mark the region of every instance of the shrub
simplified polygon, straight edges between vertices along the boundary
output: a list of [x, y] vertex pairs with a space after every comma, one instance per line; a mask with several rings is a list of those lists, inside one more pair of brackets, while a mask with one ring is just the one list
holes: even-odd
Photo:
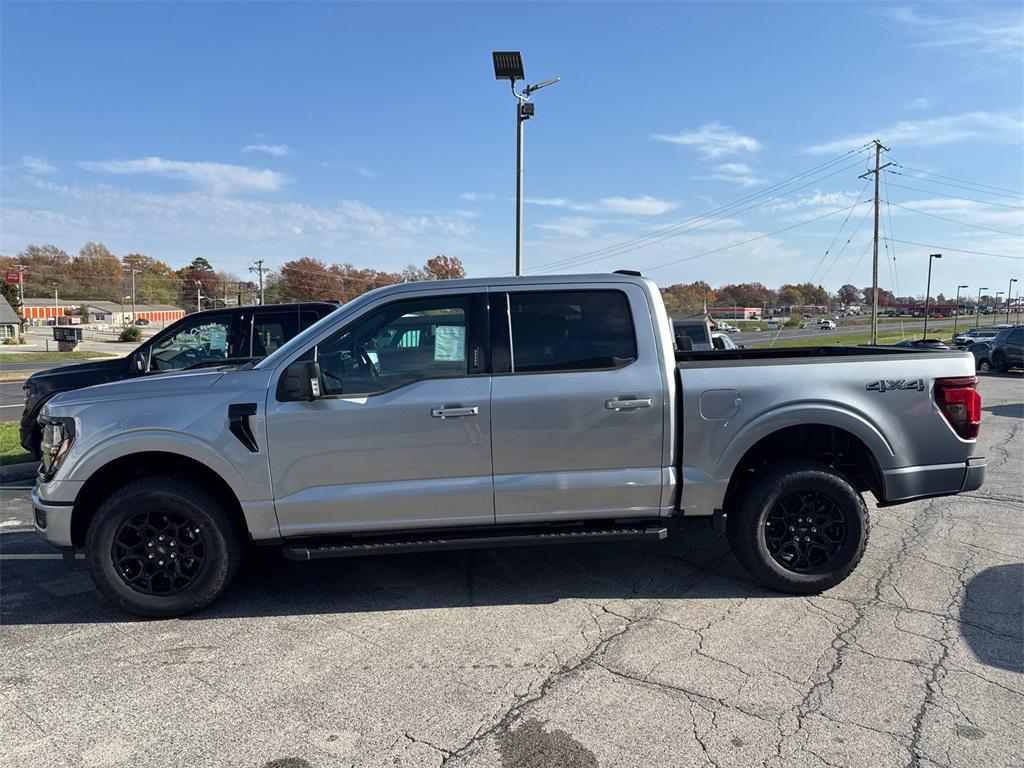
[[123, 328], [120, 334], [119, 339], [120, 342], [139, 342], [141, 339], [141, 331], [139, 327], [132, 325]]

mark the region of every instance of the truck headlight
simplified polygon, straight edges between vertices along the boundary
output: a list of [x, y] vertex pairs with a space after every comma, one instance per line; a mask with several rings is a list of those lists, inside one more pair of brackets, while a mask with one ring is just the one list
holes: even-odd
[[38, 419], [42, 428], [41, 447], [41, 464], [40, 473], [44, 481], [50, 480], [59, 468], [75, 440], [75, 428], [73, 419], [66, 417], [53, 417], [45, 416]]

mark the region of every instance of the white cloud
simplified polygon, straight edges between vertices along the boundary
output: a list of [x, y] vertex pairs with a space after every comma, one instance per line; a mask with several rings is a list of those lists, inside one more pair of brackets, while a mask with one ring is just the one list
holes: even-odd
[[716, 122], [712, 122], [704, 125], [695, 131], [683, 132], [675, 134], [654, 134], [652, 138], [661, 141], [686, 146], [694, 146], [704, 157], [717, 158], [742, 152], [757, 153], [761, 148], [761, 143], [752, 137], [740, 134], [729, 127]]
[[[1004, 9], [988, 9], [979, 15], [973, 7], [974, 16], [941, 16], [922, 14], [912, 7], [900, 6], [885, 9], [882, 14], [890, 21], [905, 28], [916, 38], [913, 46], [921, 48], [944, 49], [960, 52], [976, 57], [980, 54], [992, 54], [1017, 56], [1024, 47], [1024, 35], [1019, 4], [1007, 4]], [[945, 7], [960, 10], [955, 4]]]
[[29, 172], [37, 174], [51, 174], [57, 171], [56, 167], [44, 159], [40, 157], [32, 155], [25, 155], [22, 159], [22, 167]]
[[282, 144], [274, 145], [264, 144], [250, 144], [243, 147], [242, 152], [248, 154], [255, 152], [267, 154], [276, 157], [281, 157], [289, 155], [293, 152], [292, 148], [287, 145]]
[[561, 197], [555, 198], [525, 198], [524, 202], [528, 204], [551, 207], [568, 207], [572, 205], [569, 200]]
[[807, 154], [819, 155], [832, 154], [852, 149], [870, 142], [877, 137], [888, 145], [930, 147], [970, 139], [984, 139], [1020, 143], [1024, 130], [1024, 119], [1019, 115], [979, 111], [959, 115], [927, 119], [901, 121], [868, 133], [857, 134], [811, 146], [804, 150]]
[[643, 195], [635, 198], [629, 198], [618, 196], [614, 197], [602, 198], [600, 204], [603, 209], [613, 212], [631, 215], [654, 216], [663, 214], [678, 207], [676, 203], [660, 200], [648, 195]]
[[853, 191], [841, 191], [823, 192], [818, 189], [809, 194], [800, 196], [794, 199], [785, 199], [765, 207], [766, 211], [774, 213], [810, 209], [817, 209], [828, 210], [847, 207], [857, 202], [860, 193]]
[[367, 167], [360, 167], [355, 170], [356, 174], [364, 178], [369, 179], [377, 178], [378, 174], [373, 170]]
[[923, 97], [916, 97], [906, 104], [906, 108], [910, 110], [923, 110], [928, 108], [932, 105], [932, 101], [930, 99]]
[[594, 227], [600, 223], [598, 220], [584, 217], [565, 217], [552, 222], [533, 225], [538, 229], [546, 230], [554, 232], [560, 235], [578, 237], [585, 237], [589, 236]]
[[461, 199], [471, 202], [481, 202], [490, 201], [494, 199], [493, 193], [480, 193], [469, 191], [471, 192], [464, 192], [459, 195]]
[[16, 252], [29, 242], [82, 242], [93, 239], [105, 241], [110, 247], [161, 253], [180, 253], [186, 261], [190, 252], [217, 251], [233, 254], [261, 252], [277, 262], [314, 252], [341, 262], [360, 250], [374, 254], [374, 267], [394, 269], [407, 264], [411, 253], [435, 253], [458, 250], [462, 240], [472, 233], [471, 216], [453, 212], [424, 213], [392, 211], [376, 208], [354, 199], [323, 205], [255, 200], [196, 191], [173, 194], [144, 192], [105, 185], [62, 185], [31, 177], [21, 197], [32, 200], [22, 208], [7, 207], [0, 215], [3, 248]]
[[714, 173], [709, 177], [712, 179], [730, 182], [745, 188], [756, 186], [764, 183], [764, 179], [757, 176], [753, 169], [743, 163], [725, 163], [717, 165], [713, 169]]
[[287, 177], [275, 171], [221, 163], [173, 161], [157, 157], [147, 157], [142, 159], [95, 161], [84, 161], [78, 164], [84, 169], [92, 172], [122, 175], [147, 174], [187, 181], [216, 194], [226, 194], [238, 191], [271, 191], [279, 189], [288, 181]]

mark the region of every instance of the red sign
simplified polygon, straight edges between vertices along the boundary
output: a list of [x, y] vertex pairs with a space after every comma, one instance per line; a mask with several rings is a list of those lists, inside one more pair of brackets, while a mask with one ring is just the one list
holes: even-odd
[[6, 283], [13, 285], [17, 285], [21, 283], [22, 273], [16, 270], [6, 270], [5, 273], [5, 279]]

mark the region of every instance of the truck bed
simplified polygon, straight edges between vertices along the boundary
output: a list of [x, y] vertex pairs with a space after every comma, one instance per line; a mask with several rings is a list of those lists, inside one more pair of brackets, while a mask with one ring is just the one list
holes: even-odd
[[958, 356], [965, 354], [958, 350], [945, 350], [921, 349], [912, 347], [876, 346], [865, 345], [861, 346], [780, 347], [753, 349], [697, 351], [675, 351], [676, 363], [692, 363], [741, 360], [754, 362], [761, 361], [825, 359], [859, 357], [875, 358], [881, 356], [928, 355], [934, 357]]

